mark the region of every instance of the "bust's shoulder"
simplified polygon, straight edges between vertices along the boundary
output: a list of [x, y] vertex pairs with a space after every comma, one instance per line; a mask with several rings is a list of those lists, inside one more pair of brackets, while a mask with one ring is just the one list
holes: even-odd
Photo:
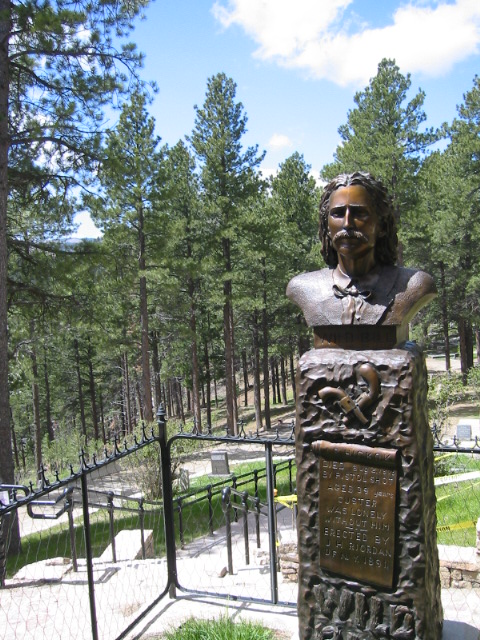
[[397, 274], [393, 290], [394, 300], [392, 308], [389, 310], [387, 319], [385, 321], [386, 324], [402, 324], [409, 323], [416, 313], [433, 299], [437, 293], [435, 282], [432, 276], [423, 271], [416, 269], [401, 267], [395, 267]]
[[293, 277], [289, 282], [287, 286], [286, 294], [292, 301], [296, 302], [298, 298], [302, 298], [306, 295], [310, 296], [315, 291], [317, 295], [323, 291], [330, 292], [332, 284], [332, 274], [333, 270], [328, 268], [323, 269], [299, 274]]
[[397, 273], [396, 286], [395, 288], [400, 291], [407, 291], [411, 292], [415, 291], [419, 297], [423, 295], [434, 294], [437, 292], [435, 282], [431, 275], [421, 270], [412, 268], [400, 267], [395, 267]]

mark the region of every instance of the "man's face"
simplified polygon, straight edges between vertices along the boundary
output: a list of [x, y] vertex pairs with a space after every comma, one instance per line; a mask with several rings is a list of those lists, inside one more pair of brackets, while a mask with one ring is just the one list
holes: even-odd
[[374, 261], [375, 244], [380, 232], [379, 220], [373, 206], [369, 195], [365, 188], [359, 185], [352, 185], [344, 187], [340, 187], [331, 195], [329, 203], [328, 230], [334, 248], [337, 252], [340, 262], [342, 256], [351, 259], [361, 259], [366, 257]]

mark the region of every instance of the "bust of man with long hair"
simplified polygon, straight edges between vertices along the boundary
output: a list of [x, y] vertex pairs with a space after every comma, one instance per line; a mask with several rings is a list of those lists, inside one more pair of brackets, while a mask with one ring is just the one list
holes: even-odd
[[298, 275], [289, 282], [286, 293], [289, 299], [300, 307], [309, 327], [323, 327], [335, 325], [392, 325], [407, 328], [398, 335], [408, 336], [408, 324], [415, 314], [436, 295], [436, 286], [431, 276], [422, 271], [396, 266], [398, 237], [391, 199], [383, 184], [367, 173], [357, 172], [338, 176], [326, 186], [320, 204], [319, 234], [322, 245], [322, 253], [328, 268]]

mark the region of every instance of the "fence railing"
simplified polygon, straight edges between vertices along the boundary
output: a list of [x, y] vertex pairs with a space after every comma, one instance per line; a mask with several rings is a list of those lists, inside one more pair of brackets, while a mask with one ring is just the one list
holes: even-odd
[[[168, 594], [173, 597], [178, 592], [265, 603], [295, 605], [297, 589], [293, 585], [287, 596], [279, 568], [279, 533], [288, 534], [287, 508], [275, 501], [276, 487], [281, 484], [283, 493], [295, 494], [295, 463], [291, 455], [294, 443], [293, 429], [249, 434], [242, 428], [237, 436], [180, 432], [168, 438], [164, 412], [158, 413], [158, 432], [143, 435], [130, 446], [116, 442], [102, 460], [80, 456], [80, 469], [63, 478], [48, 479], [46, 469], [41, 470], [38, 485], [0, 485], [0, 539], [8, 545], [16, 525], [22, 529], [22, 549], [16, 557], [7, 558], [7, 550], [0, 547], [0, 585], [2, 589], [2, 606], [0, 610], [0, 638], [37, 638], [48, 635], [49, 640], [86, 637], [121, 640]], [[465, 491], [459, 490], [455, 480], [437, 489], [441, 515], [439, 521], [443, 545], [465, 545], [460, 525], [471, 526], [471, 522], [451, 523], [444, 505], [456, 498], [463, 519], [475, 500], [480, 504], [475, 483]], [[217, 447], [229, 448], [235, 461], [254, 460], [254, 468], [245, 471], [233, 469], [228, 476], [213, 480], [207, 469], [210, 454]], [[434, 433], [436, 458], [443, 464], [441, 455], [458, 456], [462, 466], [469, 456], [480, 462], [479, 442], [443, 441]], [[173, 470], [180, 464], [198, 462], [204, 450], [200, 486], [174, 495]], [[138, 554], [126, 561], [118, 545], [117, 535], [124, 530], [135, 531]], [[146, 499], [147, 490], [157, 483], [159, 465], [163, 495], [157, 499]], [[257, 593], [252, 586], [239, 586], [239, 579], [255, 569], [255, 583], [262, 582]], [[153, 480], [142, 476], [152, 459], [156, 468]], [[200, 556], [205, 557], [200, 576], [193, 576], [193, 568]], [[147, 548], [147, 535], [154, 545], [153, 558]], [[227, 566], [225, 578], [218, 575], [224, 562]], [[285, 504], [292, 504], [294, 496], [286, 496]], [[261, 556], [264, 569], [257, 571]], [[204, 529], [198, 525], [203, 517]]]
[[[90, 461], [81, 453], [79, 471], [74, 470], [65, 478], [48, 479], [46, 469], [40, 471], [38, 485], [0, 485], [0, 541], [7, 547], [0, 551], [0, 572], [2, 591], [2, 606], [0, 614], [0, 638], [41, 638], [41, 622], [45, 624], [43, 635], [51, 640], [68, 636], [106, 640], [123, 637], [168, 591], [166, 574], [157, 563], [147, 562], [135, 571], [132, 566], [123, 572], [116, 565], [115, 534], [121, 527], [120, 518], [130, 517], [135, 530], [140, 532], [140, 559], [145, 558], [145, 509], [148, 502], [150, 523], [156, 518], [153, 528], [158, 539], [163, 538], [163, 505], [131, 494], [139, 491], [139, 459], [148, 448], [156, 447], [157, 468], [160, 463], [157, 434], [143, 434], [130, 446], [115, 441], [112, 450], [101, 461], [94, 457]], [[19, 554], [8, 554], [8, 546], [17, 534], [16, 527], [22, 532]], [[104, 603], [116, 601], [127, 613], [123, 616], [112, 616], [111, 606]], [[101, 559], [100, 554], [108, 545], [112, 546], [112, 559]], [[150, 586], [134, 601], [130, 599], [145, 583]], [[114, 489], [126, 483], [131, 487], [130, 495]], [[117, 499], [127, 500], [127, 505], [114, 504]], [[110, 490], [104, 490], [102, 485], [110, 485]], [[39, 592], [39, 602], [33, 588]], [[70, 597], [73, 588], [76, 598]]]

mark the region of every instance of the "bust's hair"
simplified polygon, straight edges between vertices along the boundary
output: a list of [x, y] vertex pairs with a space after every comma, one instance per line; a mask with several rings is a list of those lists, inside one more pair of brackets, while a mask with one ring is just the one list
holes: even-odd
[[330, 197], [338, 188], [354, 185], [362, 186], [368, 192], [378, 218], [381, 230], [383, 234], [377, 238], [375, 249], [375, 256], [377, 263], [385, 265], [394, 265], [397, 260], [397, 250], [398, 240], [396, 224], [393, 209], [392, 200], [383, 184], [367, 172], [355, 172], [351, 174], [340, 174], [326, 185], [320, 202], [319, 213], [319, 235], [322, 245], [321, 253], [328, 267], [336, 267], [338, 263], [337, 253], [328, 234], [328, 221]]

